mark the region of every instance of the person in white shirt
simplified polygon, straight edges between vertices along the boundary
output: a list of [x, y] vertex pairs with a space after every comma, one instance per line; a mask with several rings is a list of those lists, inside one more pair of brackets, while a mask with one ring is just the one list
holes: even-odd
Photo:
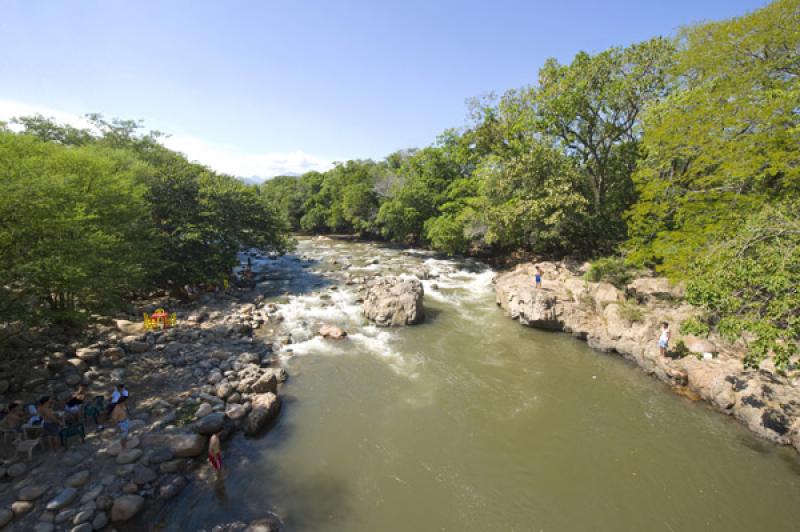
[[659, 338], [659, 347], [661, 356], [667, 356], [667, 351], [671, 334], [668, 322], [663, 322], [662, 327], [661, 334]]
[[121, 397], [128, 397], [129, 393], [124, 384], [119, 384], [116, 389], [112, 392], [111, 401], [112, 405], [116, 405], [119, 401]]

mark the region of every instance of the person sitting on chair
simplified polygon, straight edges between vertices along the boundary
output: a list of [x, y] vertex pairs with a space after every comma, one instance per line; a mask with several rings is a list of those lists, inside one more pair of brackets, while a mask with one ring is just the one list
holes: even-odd
[[85, 400], [86, 393], [85, 386], [80, 385], [65, 404], [65, 413], [69, 414], [71, 418], [76, 421], [80, 421], [80, 414], [81, 408]]
[[8, 429], [19, 429], [25, 421], [26, 415], [24, 410], [18, 402], [14, 402], [9, 405], [6, 415], [0, 423], [0, 427]]
[[59, 436], [62, 428], [61, 423], [52, 408], [52, 402], [50, 396], [44, 396], [39, 401], [38, 411], [43, 420], [43, 426], [44, 432], [50, 442], [51, 448], [56, 449], [59, 445]]

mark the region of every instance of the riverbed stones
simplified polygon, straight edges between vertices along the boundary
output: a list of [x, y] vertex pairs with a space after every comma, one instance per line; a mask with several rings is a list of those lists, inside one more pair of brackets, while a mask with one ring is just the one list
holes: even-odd
[[107, 513], [101, 511], [96, 514], [92, 522], [93, 529], [98, 530], [102, 529], [107, 526], [109, 521]]
[[130, 336], [123, 339], [122, 344], [128, 353], [142, 353], [147, 352], [150, 348], [149, 343], [139, 340], [138, 337]]
[[164, 478], [159, 489], [159, 497], [162, 499], [167, 500], [175, 497], [182, 491], [187, 484], [187, 480], [181, 475], [171, 475]]
[[280, 402], [278, 397], [273, 393], [254, 394], [251, 400], [251, 410], [245, 419], [244, 428], [245, 435], [256, 435], [263, 431], [276, 417], [280, 409]]
[[14, 517], [13, 511], [9, 509], [4, 508], [0, 508], [0, 528], [4, 527], [11, 522]]
[[152, 482], [157, 478], [157, 474], [151, 469], [147, 467], [140, 464], [137, 464], [134, 469], [133, 478], [133, 482], [138, 485], [146, 484]]
[[269, 393], [275, 394], [277, 391], [277, 379], [273, 373], [263, 373], [251, 387], [251, 391], [258, 394]]
[[11, 505], [11, 509], [15, 517], [20, 517], [28, 513], [33, 507], [33, 503], [28, 501], [16, 501]]
[[91, 473], [87, 470], [81, 470], [71, 475], [66, 479], [65, 484], [70, 487], [79, 488], [88, 482]]
[[203, 454], [206, 448], [207, 442], [207, 437], [199, 434], [192, 434], [187, 433], [183, 434], [174, 434], [169, 437], [169, 446], [175, 457], [181, 458], [186, 457], [194, 457]]
[[362, 306], [365, 317], [379, 326], [401, 326], [418, 324], [424, 321], [425, 315], [423, 304], [424, 289], [420, 280], [415, 278], [404, 278], [393, 276], [388, 276], [372, 280], [368, 283]]
[[131, 519], [140, 511], [144, 504], [144, 498], [138, 495], [130, 494], [126, 494], [115, 499], [111, 511], [111, 522], [117, 522], [126, 521]]
[[46, 509], [50, 511], [58, 511], [72, 503], [76, 498], [78, 493], [76, 489], [71, 487], [67, 487], [61, 491], [58, 495], [49, 501], [46, 506]]
[[23, 462], [19, 462], [11, 465], [7, 470], [7, 475], [12, 478], [16, 478], [22, 476], [27, 470], [27, 466]]
[[34, 501], [40, 498], [48, 489], [47, 485], [30, 485], [24, 487], [20, 489], [17, 495], [17, 499], [23, 501]]
[[212, 406], [208, 403], [202, 403], [198, 408], [194, 416], [199, 419], [213, 412]]
[[225, 419], [225, 414], [221, 412], [214, 412], [203, 417], [194, 422], [192, 426], [193, 431], [199, 434], [208, 436], [217, 432], [222, 429]]
[[142, 449], [124, 449], [117, 455], [116, 460], [116, 464], [124, 465], [133, 463], [137, 461], [142, 457], [143, 453]]
[[225, 415], [229, 418], [233, 420], [237, 420], [245, 416], [247, 412], [246, 408], [242, 405], [237, 403], [229, 403], [226, 408]]
[[222, 399], [227, 399], [235, 390], [234, 386], [228, 382], [222, 382], [216, 386], [215, 392], [217, 396]]

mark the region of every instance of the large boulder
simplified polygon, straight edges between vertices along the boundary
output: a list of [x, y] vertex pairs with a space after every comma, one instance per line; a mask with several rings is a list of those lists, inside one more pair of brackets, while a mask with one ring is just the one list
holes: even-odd
[[277, 395], [269, 392], [268, 393], [258, 394], [254, 395], [251, 400], [251, 410], [245, 420], [244, 427], [244, 431], [246, 435], [255, 435], [263, 431], [278, 415], [280, 408], [280, 401]]
[[535, 288], [530, 273], [524, 268], [519, 268], [511, 272], [498, 276], [495, 286], [497, 304], [513, 319], [518, 319], [521, 324], [536, 328], [551, 330], [560, 330], [564, 327], [560, 314], [561, 309], [556, 294], [549, 290]]
[[143, 322], [132, 322], [127, 320], [119, 319], [114, 320], [116, 328], [121, 332], [127, 335], [138, 335], [144, 332]]
[[417, 278], [403, 278], [391, 276], [376, 279], [367, 284], [367, 290], [363, 303], [363, 311], [366, 318], [380, 326], [401, 326], [417, 324], [424, 321], [425, 315], [423, 304], [424, 289], [422, 283]]
[[141, 496], [129, 494], [130, 495], [122, 495], [115, 500], [111, 509], [111, 520], [114, 522], [126, 521], [132, 518], [141, 510], [144, 505], [145, 500]]
[[686, 371], [688, 380], [687, 384], [690, 389], [698, 394], [704, 399], [716, 405], [724, 411], [735, 405], [736, 397], [732, 380], [728, 376], [735, 373], [739, 368], [733, 367], [726, 367], [725, 363], [714, 361], [702, 361], [690, 356], [681, 360], [681, 365]]
[[272, 372], [262, 374], [257, 381], [253, 384], [251, 389], [253, 393], [261, 394], [270, 392], [274, 394], [277, 390], [277, 378]]
[[187, 434], [174, 434], [169, 437], [168, 444], [175, 457], [181, 458], [186, 457], [193, 457], [201, 455], [205, 452], [208, 438], [200, 434]]
[[214, 412], [199, 419], [192, 424], [192, 430], [198, 434], [205, 435], [211, 435], [221, 430], [225, 420], [225, 414], [222, 412]]
[[718, 352], [717, 348], [713, 343], [708, 340], [696, 337], [697, 336], [687, 335], [682, 338], [687, 348], [691, 353], [700, 354], [709, 353], [713, 354]]

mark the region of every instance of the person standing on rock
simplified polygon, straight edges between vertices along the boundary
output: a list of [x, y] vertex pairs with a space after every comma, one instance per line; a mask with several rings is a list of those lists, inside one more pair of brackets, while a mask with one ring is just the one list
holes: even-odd
[[535, 286], [538, 290], [539, 289], [541, 288], [541, 284], [542, 278], [543, 273], [540, 267], [537, 265], [535, 268]]
[[111, 416], [112, 422], [116, 423], [120, 431], [121, 437], [121, 443], [123, 450], [126, 446], [129, 430], [129, 422], [128, 417], [129, 415], [127, 405], [127, 395], [123, 395], [119, 399], [112, 412]]
[[222, 471], [221, 446], [219, 436], [220, 432], [212, 434], [209, 440], [208, 455], [208, 460], [215, 472], [217, 478], [220, 478]]
[[659, 347], [661, 356], [666, 357], [671, 334], [668, 322], [663, 322], [661, 332], [659, 339]]

